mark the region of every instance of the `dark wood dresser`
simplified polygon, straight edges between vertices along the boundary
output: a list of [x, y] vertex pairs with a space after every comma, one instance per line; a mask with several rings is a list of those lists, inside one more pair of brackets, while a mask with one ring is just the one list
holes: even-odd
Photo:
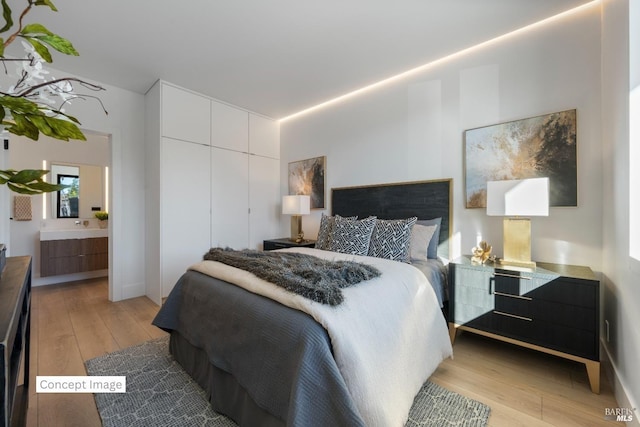
[[[2, 367], [0, 374], [0, 427], [19, 426], [25, 426], [28, 401], [30, 328], [31, 278], [31, 256], [21, 256], [7, 258], [5, 268], [0, 279], [0, 363]], [[22, 380], [20, 377], [21, 364], [24, 364]]]
[[449, 288], [450, 303], [449, 326], [452, 343], [458, 329], [472, 332], [583, 363], [586, 367], [592, 392], [599, 393], [600, 384], [599, 331], [599, 282], [589, 267], [544, 263], [537, 263], [536, 268], [522, 268], [490, 263], [484, 265], [472, 263], [469, 257], [460, 257], [449, 264], [450, 279]]

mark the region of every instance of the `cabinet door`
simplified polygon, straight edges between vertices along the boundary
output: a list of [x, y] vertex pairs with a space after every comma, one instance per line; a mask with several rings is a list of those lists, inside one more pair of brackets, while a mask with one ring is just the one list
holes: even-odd
[[203, 255], [210, 247], [210, 147], [202, 145], [168, 139], [163, 139], [161, 177], [161, 249], [162, 296], [166, 297], [188, 266], [201, 260]]
[[280, 130], [278, 122], [253, 114], [249, 114], [249, 152], [253, 154], [276, 159], [280, 159]]
[[195, 94], [163, 83], [162, 88], [162, 136], [196, 143], [210, 145], [210, 106], [211, 102], [210, 99]]
[[40, 241], [41, 251], [41, 262], [40, 273], [41, 277], [66, 274], [76, 273], [80, 271], [79, 262], [80, 264], [80, 244], [78, 239], [67, 239], [63, 240]]
[[250, 249], [260, 249], [263, 240], [272, 238], [278, 235], [281, 216], [280, 203], [280, 199], [279, 160], [254, 155], [250, 155], [249, 174], [250, 179], [249, 188], [250, 213], [249, 217]]
[[108, 237], [103, 237], [101, 238], [89, 238], [80, 240], [80, 251], [82, 255], [80, 262], [80, 271], [92, 271], [106, 269], [108, 268]]
[[222, 148], [247, 153], [249, 149], [248, 112], [216, 101], [211, 101], [211, 145], [215, 147]]
[[211, 147], [211, 247], [229, 247], [235, 249], [244, 249], [248, 247], [249, 238], [248, 225], [248, 154]]

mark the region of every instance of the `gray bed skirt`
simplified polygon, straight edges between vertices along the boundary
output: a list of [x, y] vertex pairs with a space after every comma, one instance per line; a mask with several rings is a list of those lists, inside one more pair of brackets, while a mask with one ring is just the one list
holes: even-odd
[[233, 376], [210, 363], [205, 351], [190, 344], [180, 333], [173, 331], [170, 338], [170, 352], [185, 370], [205, 391], [212, 406], [215, 411], [229, 417], [241, 425], [251, 426], [278, 427], [285, 426], [285, 423], [258, 406], [243, 387], [239, 384]]

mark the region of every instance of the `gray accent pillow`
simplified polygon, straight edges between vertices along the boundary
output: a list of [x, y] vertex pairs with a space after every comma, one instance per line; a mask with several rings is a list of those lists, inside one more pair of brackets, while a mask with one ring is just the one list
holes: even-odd
[[412, 218], [393, 220], [376, 220], [375, 226], [372, 233], [368, 253], [369, 256], [388, 259], [405, 262], [409, 262], [410, 258], [410, 245], [412, 228], [417, 220], [417, 216]]
[[442, 217], [426, 220], [417, 220], [416, 224], [427, 226], [436, 225], [436, 228], [431, 239], [427, 248], [427, 258], [432, 259], [437, 259], [438, 257], [437, 252], [438, 248]]
[[332, 239], [330, 245], [330, 250], [336, 252], [358, 255], [367, 255], [372, 232], [375, 226], [376, 217], [370, 217], [360, 220], [352, 220], [336, 215]]
[[[330, 250], [330, 245], [332, 238], [333, 231], [335, 223], [335, 216], [324, 215], [324, 211], [321, 216], [321, 220], [318, 233], [317, 239], [315, 244], [315, 248], [325, 250]], [[346, 217], [346, 219], [350, 219], [354, 220], [357, 219], [357, 215], [352, 217]]]

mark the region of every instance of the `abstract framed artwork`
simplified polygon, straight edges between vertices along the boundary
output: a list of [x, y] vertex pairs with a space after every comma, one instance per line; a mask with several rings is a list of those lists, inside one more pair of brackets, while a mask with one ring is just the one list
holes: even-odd
[[289, 195], [309, 195], [310, 199], [311, 209], [325, 209], [326, 160], [326, 156], [312, 158], [288, 163], [288, 183]]
[[564, 111], [464, 131], [465, 151], [465, 196], [467, 208], [486, 208], [486, 181], [549, 177], [550, 195], [550, 206], [577, 206], [577, 196], [576, 109]]

